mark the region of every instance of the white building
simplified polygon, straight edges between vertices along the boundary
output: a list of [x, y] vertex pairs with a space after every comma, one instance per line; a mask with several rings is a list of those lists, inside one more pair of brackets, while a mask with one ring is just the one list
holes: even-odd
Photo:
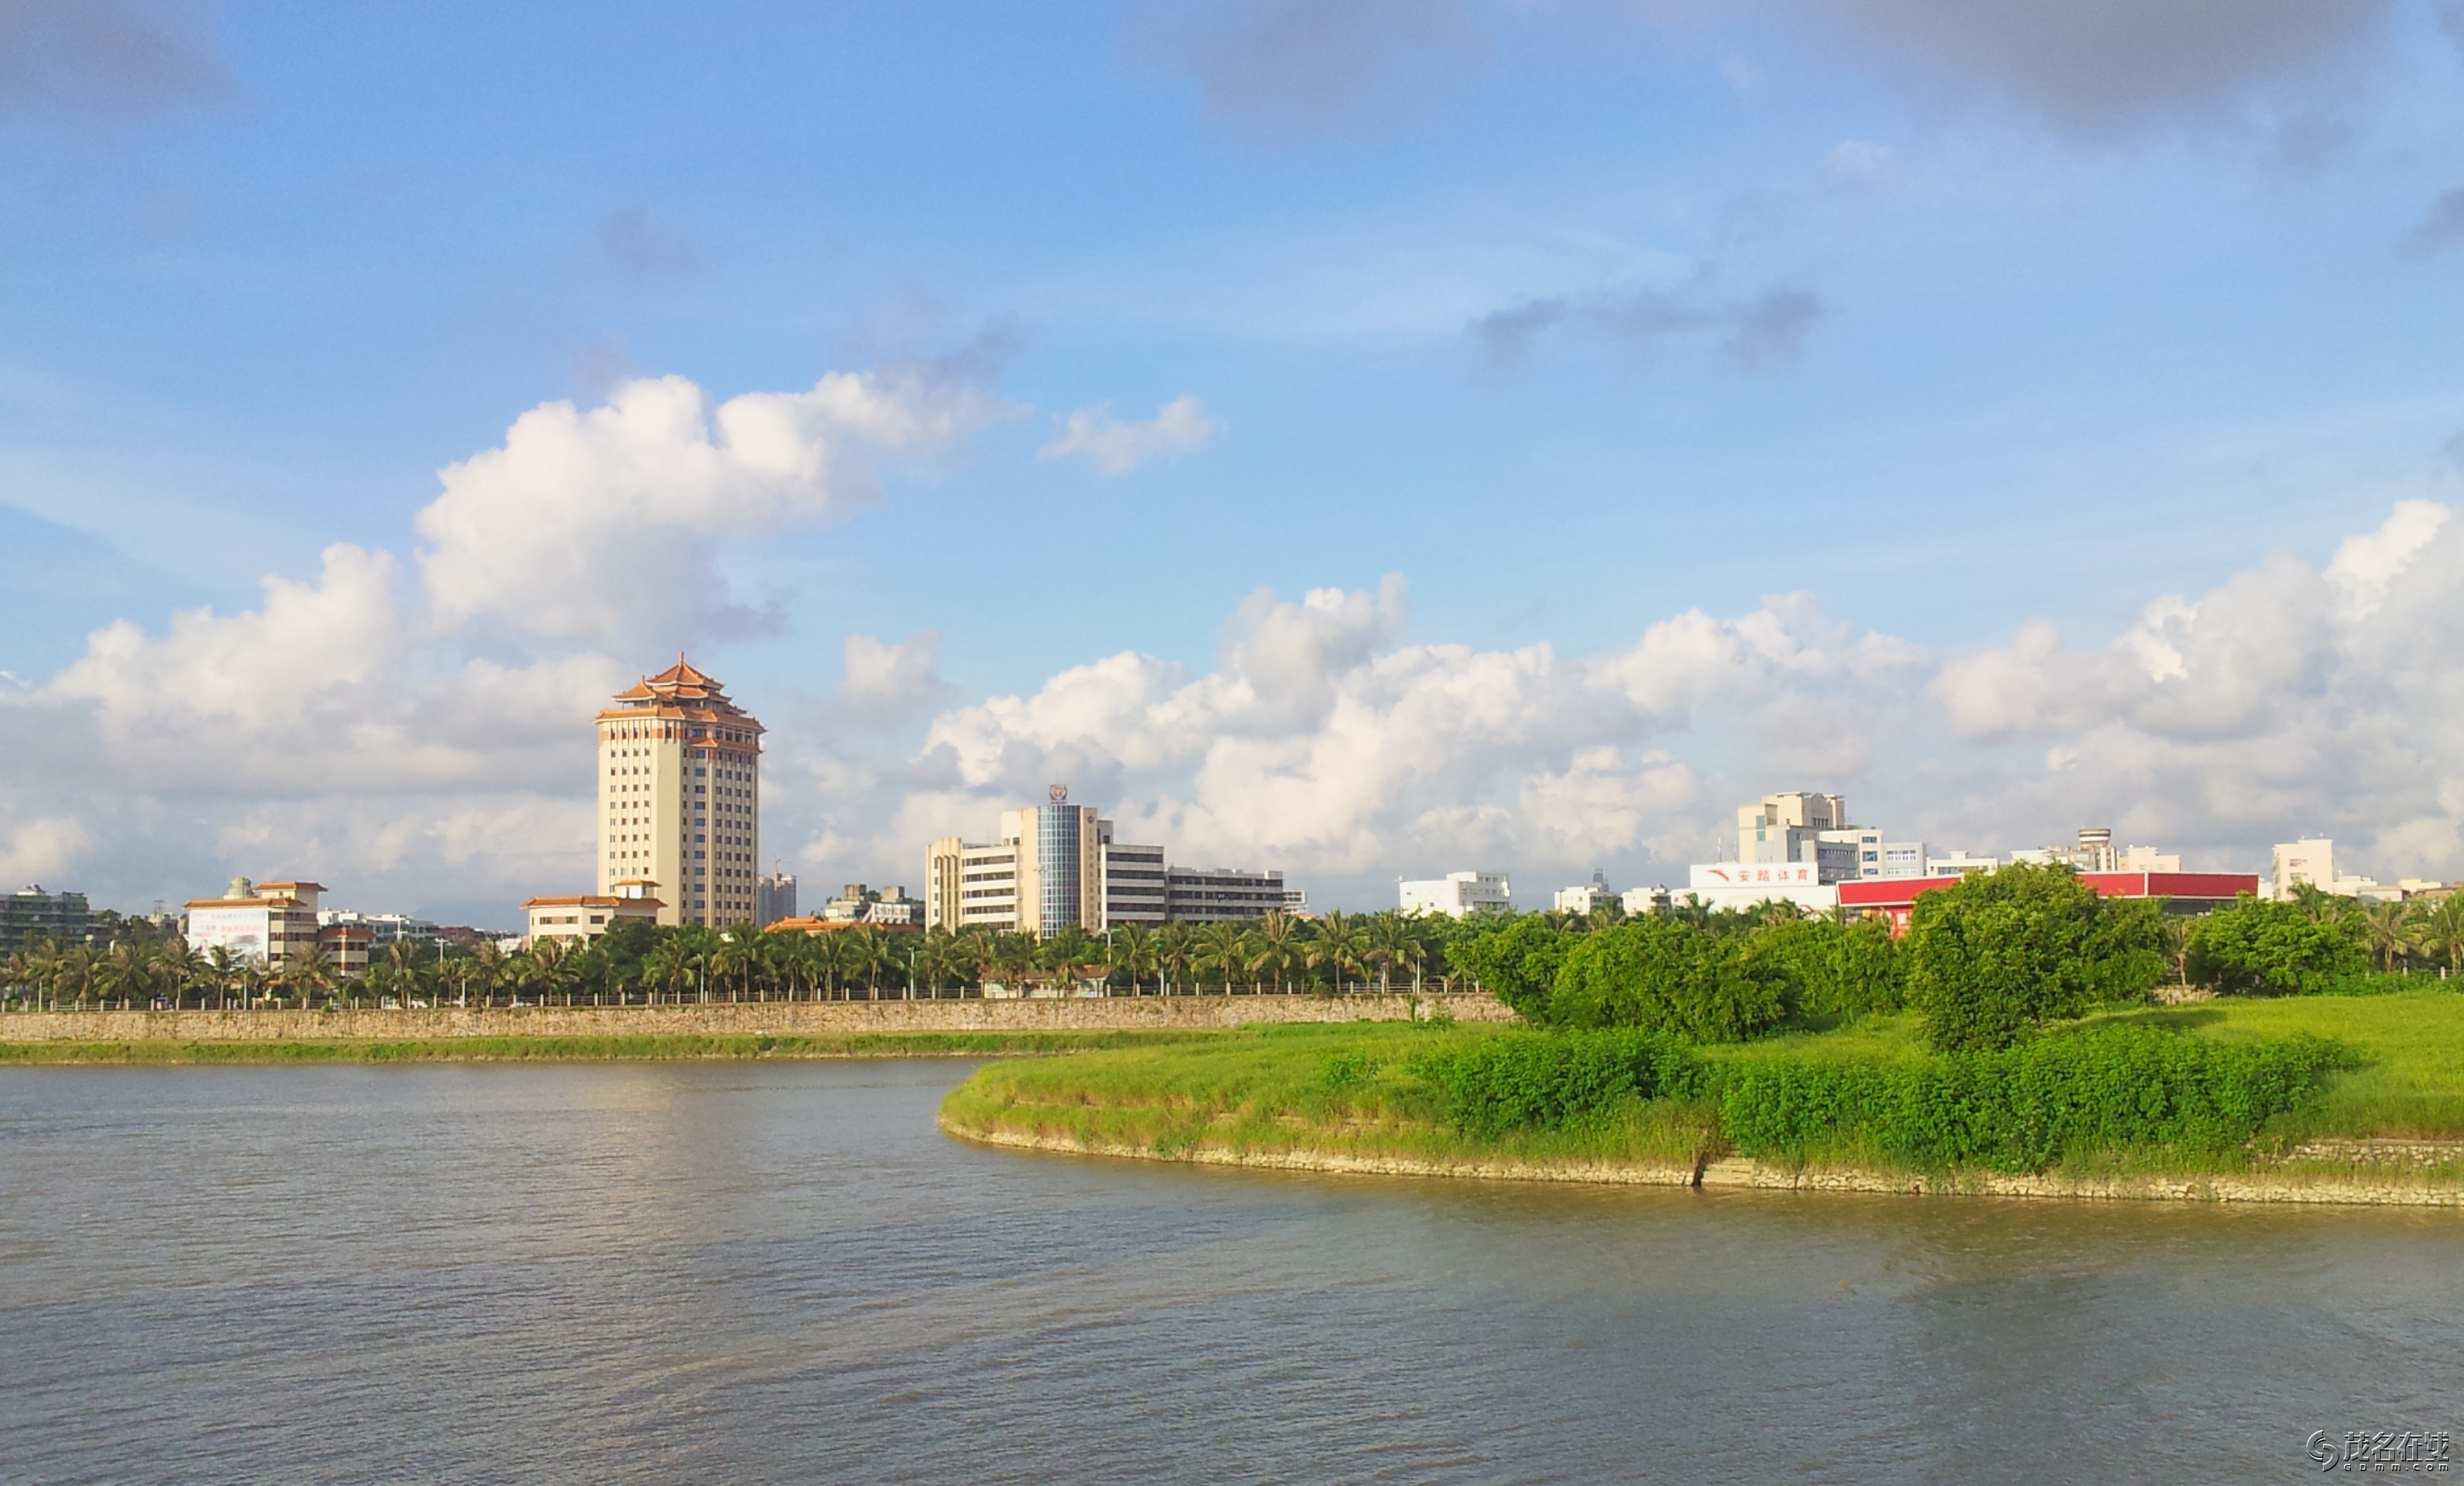
[[1586, 916], [1604, 904], [1620, 900], [1619, 897], [1609, 890], [1603, 872], [1596, 869], [1591, 883], [1556, 890], [1552, 907], [1555, 912]]
[[622, 922], [636, 921], [656, 924], [660, 920], [663, 901], [648, 894], [646, 881], [620, 882], [617, 894], [535, 897], [521, 904], [527, 916], [527, 930], [520, 943], [524, 948], [547, 940], [562, 941], [570, 948], [580, 948]]
[[373, 945], [382, 946], [399, 940], [408, 940], [420, 944], [432, 946], [440, 934], [437, 924], [400, 914], [368, 914], [356, 911], [319, 909], [317, 915], [320, 927], [347, 927], [366, 930]]
[[1303, 907], [1307, 895], [1286, 886], [1281, 871], [1230, 868], [1191, 869], [1168, 866], [1163, 847], [1114, 841], [1112, 824], [1092, 808], [1067, 804], [1066, 786], [1053, 786], [1048, 804], [1002, 812], [997, 840], [971, 844], [952, 835], [928, 846], [923, 913], [926, 925], [957, 928], [974, 926], [1044, 935], [1072, 924], [1097, 934], [1114, 926], [1256, 920], [1274, 910]]
[[908, 896], [902, 885], [891, 885], [877, 891], [863, 883], [846, 883], [841, 895], [825, 902], [821, 918], [827, 923], [867, 923], [874, 926], [921, 929], [925, 926], [925, 906], [922, 900]]
[[1511, 910], [1511, 887], [1507, 874], [1469, 871], [1453, 873], [1441, 878], [1398, 881], [1399, 907], [1403, 914], [1432, 913], [1463, 920], [1475, 914], [1506, 913]]
[[321, 884], [300, 881], [270, 881], [254, 885], [245, 876], [233, 878], [222, 898], [187, 900], [186, 936], [189, 948], [202, 956], [221, 946], [236, 961], [277, 965], [303, 954], [319, 942], [319, 907]]
[[1687, 896], [1704, 906], [1718, 909], [1744, 909], [1772, 899], [1791, 901], [1812, 910], [1826, 912], [1838, 906], [1838, 891], [1835, 883], [1824, 878], [1820, 864], [1809, 862], [1784, 863], [1729, 862], [1691, 865]]

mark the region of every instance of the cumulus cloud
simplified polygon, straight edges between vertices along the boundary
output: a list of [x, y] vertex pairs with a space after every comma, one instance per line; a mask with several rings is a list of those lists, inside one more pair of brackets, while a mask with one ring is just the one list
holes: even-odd
[[[713, 565], [719, 548], [829, 518], [870, 494], [874, 460], [935, 455], [1007, 411], [971, 364], [927, 364], [825, 377], [808, 392], [747, 394], [716, 404], [682, 378], [627, 382], [601, 409], [551, 403], [517, 419], [502, 446], [443, 471], [441, 495], [416, 521], [428, 545], [408, 566], [385, 551], [335, 543], [313, 579], [266, 576], [257, 606], [235, 613], [179, 611], [160, 633], [122, 619], [91, 633], [84, 654], [46, 680], [0, 689], [0, 744], [19, 766], [0, 787], [0, 866], [51, 871], [99, 839], [144, 856], [143, 877], [212, 887], [231, 872], [311, 875], [389, 892], [397, 906], [519, 896], [589, 879], [588, 718], [637, 671], [612, 655], [658, 654], [710, 623], [725, 593]], [[944, 702], [930, 631], [896, 646], [850, 644], [851, 691], [858, 705], [912, 712]], [[511, 635], [525, 658], [507, 660], [484, 640]]]
[[36, 884], [50, 876], [56, 890], [61, 875], [92, 850], [93, 837], [82, 822], [72, 816], [50, 816], [27, 821], [0, 837], [0, 882], [12, 886]]
[[1195, 78], [1208, 112], [1243, 125], [1283, 135], [1317, 129], [1355, 117], [1400, 74], [1467, 39], [1463, 7], [1454, 0], [1350, 0], [1334, 5], [1309, 0], [1221, 0], [1173, 24], [1156, 38], [1157, 49]]
[[718, 403], [682, 377], [633, 380], [617, 386], [604, 406], [584, 410], [566, 401], [542, 405], [516, 420], [503, 444], [441, 471], [443, 493], [414, 520], [427, 546], [418, 559], [431, 624], [445, 632], [487, 617], [537, 637], [644, 648], [733, 627], [757, 617], [731, 600], [713, 561], [720, 544], [830, 521], [874, 499], [871, 462], [884, 455], [925, 455], [954, 447], [993, 420], [1015, 414], [970, 367], [927, 362], [887, 370], [826, 375], [807, 392], [750, 392]]
[[942, 632], [928, 628], [892, 646], [868, 634], [847, 635], [844, 648], [846, 676], [837, 696], [842, 710], [861, 721], [891, 721], [910, 716], [949, 699], [954, 689], [936, 674], [935, 658]]
[[1654, 624], [1633, 642], [1584, 655], [1411, 641], [1405, 587], [1250, 595], [1226, 622], [1215, 663], [1201, 673], [1131, 650], [1063, 670], [1035, 689], [944, 710], [902, 765], [842, 769], [816, 832], [833, 861], [903, 869], [935, 834], [983, 835], [996, 813], [1059, 781], [1115, 819], [1125, 839], [1162, 841], [1183, 862], [1282, 866], [1327, 903], [1389, 902], [1393, 876], [1483, 866], [1521, 872], [1526, 887], [1578, 880], [1602, 864], [1622, 881], [1682, 881], [1685, 863], [1727, 852], [1734, 804], [1778, 787], [1845, 790], [1859, 818], [1947, 850], [2006, 851], [2060, 840], [2093, 823], [2219, 869], [2262, 870], [2270, 843], [2301, 832], [2332, 832], [2349, 858], [2385, 876], [2464, 872], [2464, 692], [2442, 644], [2464, 618], [2464, 524], [2437, 501], [2409, 500], [2344, 543], [2324, 566], [2280, 553], [2202, 594], [2158, 595], [2110, 642], [2078, 648], [2040, 619], [2005, 643], [1969, 652], [1938, 652], [1831, 620], [1810, 595], [1779, 595], [1733, 616], [1692, 610]]
[[1185, 394], [1163, 405], [1152, 420], [1123, 422], [1113, 416], [1109, 403], [1070, 412], [1059, 436], [1040, 451], [1041, 457], [1084, 457], [1107, 475], [1125, 474], [1153, 459], [1191, 452], [1205, 446], [1221, 429], [1219, 425], [1205, 415], [1196, 396]]
[[1494, 312], [1475, 322], [1471, 330], [1484, 363], [1493, 369], [1512, 369], [1524, 364], [1543, 336], [1569, 331], [1595, 335], [1639, 355], [1648, 355], [1674, 342], [1707, 339], [1732, 366], [1750, 373], [1793, 363], [1802, 354], [1805, 339], [1824, 315], [1819, 298], [1800, 288], [1778, 287], [1743, 301], [1717, 302], [1678, 292], [1646, 290], [1625, 295], [1535, 298]]
[[187, 24], [195, 8], [114, 0], [0, 0], [0, 110], [97, 122], [144, 116], [224, 95], [231, 87], [228, 72]]
[[1685, 760], [1643, 741], [1684, 734], [1706, 705], [1781, 685], [1818, 699], [1886, 683], [1913, 664], [1909, 647], [1833, 624], [1804, 596], [1775, 599], [1734, 620], [1693, 611], [1655, 626], [1632, 645], [1568, 661], [1545, 644], [1508, 652], [1401, 641], [1409, 611], [1402, 580], [1391, 576], [1375, 593], [1321, 588], [1291, 602], [1264, 589], [1243, 602], [1226, 626], [1216, 668], [1196, 677], [1158, 658], [1127, 652], [1058, 674], [1033, 694], [991, 699], [936, 718], [909, 773], [911, 788], [881, 845], [886, 856], [900, 855], [892, 835], [931, 819], [980, 833], [991, 810], [1065, 780], [1077, 797], [1108, 802], [1130, 838], [1165, 840], [1184, 860], [1273, 863], [1327, 880], [1363, 882], [1394, 871], [1463, 867], [1466, 857], [1566, 865], [1697, 836], [1698, 774]]

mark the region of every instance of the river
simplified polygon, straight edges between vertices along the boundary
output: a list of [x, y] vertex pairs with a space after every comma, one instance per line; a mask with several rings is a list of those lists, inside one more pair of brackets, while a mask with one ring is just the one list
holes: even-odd
[[939, 1135], [933, 1109], [967, 1068], [952, 1062], [0, 1070], [0, 1482], [1498, 1481], [1681, 1480], [2316, 1480], [2310, 1431], [2453, 1430], [2464, 1420], [2464, 1214], [1563, 1187], [1317, 1177], [1001, 1153]]

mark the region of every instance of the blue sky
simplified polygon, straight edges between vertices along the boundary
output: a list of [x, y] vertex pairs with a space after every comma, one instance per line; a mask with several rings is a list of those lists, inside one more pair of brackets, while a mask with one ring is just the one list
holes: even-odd
[[[2419, 702], [2373, 714], [2411, 654], [2369, 627], [2454, 613], [2444, 521], [2415, 520], [2360, 599], [2345, 543], [2456, 496], [2464, 410], [2464, 9], [2389, 0], [2024, 0], [1978, 12], [1944, 0], [1561, 0], [638, 7], [36, 4], [0, 20], [0, 661], [23, 772], [0, 790], [0, 865], [126, 903], [205, 890], [231, 873], [317, 874], [354, 899], [475, 919], [589, 873], [586, 696], [687, 648], [774, 724], [765, 849], [813, 879], [912, 876], [926, 830], [985, 831], [1001, 800], [1059, 770], [1195, 854], [1287, 865], [1327, 901], [1375, 906], [1392, 876], [1465, 866], [1662, 878], [1705, 855], [1734, 797], [1819, 786], [1943, 846], [2009, 850], [2112, 818], [2217, 864], [2261, 865], [2268, 840], [2330, 830], [2382, 872], [2454, 872], [2464, 774]], [[870, 377], [889, 407], [809, 434], [830, 468], [751, 505], [696, 506], [649, 460], [629, 502], [593, 505], [594, 464], [504, 476], [469, 499], [465, 577], [420, 521], [449, 468], [504, 446], [517, 418], [561, 399], [586, 413], [631, 378], [684, 378], [708, 401], [813, 389], [826, 376]], [[1700, 610], [1744, 667], [1594, 695], [1657, 627]], [[334, 543], [387, 557], [346, 615], [270, 624], [261, 579], [316, 587]], [[2250, 671], [2240, 603], [2321, 606], [2300, 664]], [[2101, 701], [2061, 716], [1977, 700], [1992, 667], [2085, 685]], [[605, 527], [570, 572], [480, 561], [574, 520]], [[1521, 710], [1512, 727], [1418, 713], [1396, 676], [1424, 663], [1439, 693]], [[1125, 654], [1158, 667], [1072, 712], [1059, 677]], [[614, 617], [549, 618], [557, 584], [645, 588]], [[2145, 657], [2166, 594], [2195, 610], [2183, 675]], [[2209, 653], [2241, 730], [2177, 715]], [[1484, 666], [1542, 645], [1558, 679], [1482, 693]], [[848, 678], [849, 635], [908, 647], [882, 675]], [[1765, 611], [1788, 613], [1789, 659], [1751, 635]], [[1178, 432], [1138, 426], [1185, 397]]]

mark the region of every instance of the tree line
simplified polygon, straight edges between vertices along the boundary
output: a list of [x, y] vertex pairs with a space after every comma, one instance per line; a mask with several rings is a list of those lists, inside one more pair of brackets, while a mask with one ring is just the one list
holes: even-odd
[[2304, 993], [2355, 986], [2372, 973], [2464, 969], [2464, 900], [2363, 904], [2302, 886], [2285, 902], [2246, 899], [2202, 917], [2168, 915], [2157, 899], [2101, 899], [2065, 867], [2015, 866], [1919, 896], [1907, 936], [1895, 941], [1880, 920], [1812, 915], [1784, 900], [1731, 912], [1684, 901], [1663, 914], [1630, 917], [1611, 902], [1587, 915], [1537, 913], [1465, 920], [1389, 912], [1120, 927], [1098, 935], [1072, 926], [1043, 937], [976, 927], [913, 934], [863, 926], [814, 933], [625, 923], [581, 944], [548, 939], [511, 952], [492, 942], [442, 950], [403, 940], [379, 947], [365, 975], [344, 978], [320, 947], [271, 966], [214, 950], [193, 953], [177, 930], [113, 918], [107, 943], [33, 943], [0, 962], [0, 996], [18, 1006], [194, 1007], [896, 999], [1082, 991], [1116, 994], [1332, 994], [1367, 990], [1490, 989], [1533, 1023], [1569, 1028], [1652, 1027], [1712, 1042], [1911, 1006], [1925, 1011], [1942, 1045], [2002, 1045], [2019, 1030], [2168, 983], [2237, 994]]

